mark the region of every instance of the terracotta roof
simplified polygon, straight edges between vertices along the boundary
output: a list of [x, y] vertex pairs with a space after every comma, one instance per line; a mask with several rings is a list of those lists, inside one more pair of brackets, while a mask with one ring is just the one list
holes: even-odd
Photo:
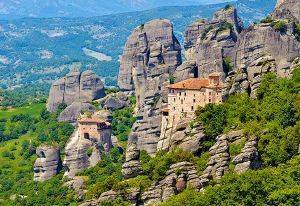
[[106, 123], [106, 122], [100, 119], [96, 118], [81, 118], [83, 119], [79, 119], [78, 122], [81, 123]]
[[169, 109], [168, 108], [164, 108], [163, 107], [162, 112], [169, 112]]
[[185, 89], [194, 90], [198, 90], [202, 88], [208, 87], [209, 85], [209, 79], [199, 78], [192, 78], [173, 84], [168, 86], [168, 88], [173, 89]]

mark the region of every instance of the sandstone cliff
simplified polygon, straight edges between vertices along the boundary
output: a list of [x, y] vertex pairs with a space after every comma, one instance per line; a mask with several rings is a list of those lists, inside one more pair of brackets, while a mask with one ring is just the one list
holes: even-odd
[[64, 77], [60, 79], [53, 83], [51, 87], [47, 104], [47, 109], [51, 112], [56, 111], [58, 107], [61, 103], [65, 103], [68, 106], [75, 102], [87, 102], [104, 97], [105, 93], [103, 84], [100, 78], [93, 73], [93, 72], [88, 70], [81, 73], [78, 71], [72, 71]]
[[173, 26], [169, 20], [158, 19], [160, 20], [154, 20], [140, 26], [134, 30], [128, 39], [121, 60], [120, 70], [118, 80], [118, 84], [121, 90], [130, 91], [134, 91], [137, 99], [137, 114], [138, 120], [133, 127], [132, 132], [138, 136], [138, 148], [144, 150], [153, 155], [156, 151], [156, 146], [160, 132], [161, 116], [160, 111], [162, 103], [166, 102], [166, 87], [169, 83], [169, 78], [174, 72], [177, 66], [181, 65], [181, 48], [179, 43], [173, 33]]

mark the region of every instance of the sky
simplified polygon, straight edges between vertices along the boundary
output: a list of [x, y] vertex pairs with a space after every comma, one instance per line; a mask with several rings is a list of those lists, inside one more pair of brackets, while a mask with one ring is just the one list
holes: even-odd
[[157, 7], [166, 6], [184, 6], [188, 5], [211, 4], [224, 2], [229, 0], [0, 0], [0, 19], [6, 19], [28, 17], [82, 17], [99, 16], [103, 15], [127, 12], [129, 11], [146, 10]]

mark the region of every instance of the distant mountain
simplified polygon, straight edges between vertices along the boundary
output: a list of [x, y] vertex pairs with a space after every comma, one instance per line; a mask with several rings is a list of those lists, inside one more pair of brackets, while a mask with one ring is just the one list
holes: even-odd
[[146, 10], [158, 7], [167, 6], [183, 6], [205, 4], [214, 4], [229, 1], [231, 0], [161, 0], [94, 0], [28, 0], [0, 0], [0, 19], [12, 19], [26, 17], [48, 18], [53, 17], [86, 17], [99, 16], [103, 15], [142, 10]]
[[[113, 84], [117, 75], [119, 67], [119, 57], [122, 53], [124, 45], [128, 36], [134, 28], [150, 20], [157, 18], [166, 18], [171, 20], [174, 24], [175, 35], [183, 42], [183, 34], [187, 26], [199, 18], [210, 18], [215, 11], [224, 7], [226, 3], [212, 5], [179, 7], [163, 7], [145, 11], [110, 15], [87, 18], [53, 18], [43, 19], [27, 18], [15, 20], [4, 20], [0, 21], [0, 87], [11, 87], [30, 84], [41, 83], [48, 83], [66, 74], [71, 67], [76, 67], [91, 68], [99, 75], [106, 79], [106, 84]], [[274, 8], [276, 0], [243, 0], [232, 4], [237, 7], [239, 13], [246, 25], [253, 21], [257, 21], [267, 15]]]

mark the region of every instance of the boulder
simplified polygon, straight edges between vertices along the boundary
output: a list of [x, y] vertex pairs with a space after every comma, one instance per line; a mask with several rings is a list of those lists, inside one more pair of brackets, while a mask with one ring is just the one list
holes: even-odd
[[60, 114], [58, 118], [58, 121], [63, 122], [68, 122], [73, 124], [76, 123], [77, 120], [81, 113], [82, 114], [84, 112], [89, 112], [93, 113], [96, 109], [94, 106], [89, 103], [85, 103], [77, 101], [75, 102], [74, 102], [63, 110]]
[[49, 94], [49, 97], [47, 103], [47, 109], [51, 112], [55, 112], [60, 104], [64, 103], [68, 106], [75, 102], [90, 102], [96, 99], [101, 98], [105, 96], [104, 86], [100, 78], [91, 71], [85, 71], [81, 73], [79, 71], [73, 70], [64, 77], [54, 82], [51, 87]]
[[39, 181], [41, 182], [49, 179], [58, 174], [62, 167], [59, 148], [57, 148], [53, 146], [41, 145], [43, 146], [39, 146], [36, 150], [37, 158], [34, 164], [34, 181]]

